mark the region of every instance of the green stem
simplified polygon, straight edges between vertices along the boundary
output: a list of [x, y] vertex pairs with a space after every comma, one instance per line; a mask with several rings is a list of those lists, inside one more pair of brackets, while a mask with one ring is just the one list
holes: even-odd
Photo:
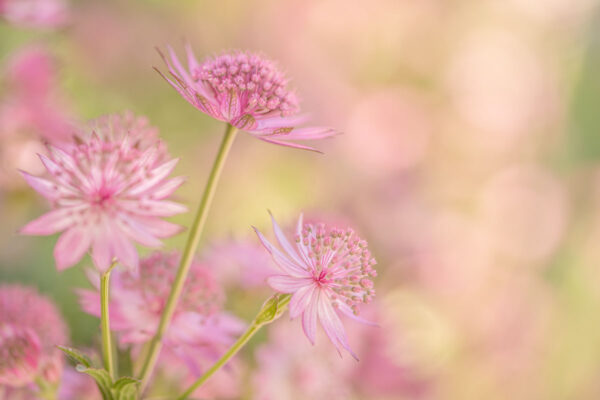
[[111, 337], [109, 314], [109, 286], [110, 274], [116, 263], [114, 261], [107, 271], [101, 275], [100, 289], [101, 295], [101, 324], [104, 366], [113, 380], [115, 379], [115, 372], [113, 356], [112, 338]]
[[229, 151], [235, 138], [238, 129], [228, 123], [228, 125], [210, 174], [195, 218], [190, 228], [189, 235], [185, 246], [174, 282], [168, 299], [163, 310], [157, 331], [149, 343], [147, 355], [142, 366], [141, 377], [140, 393], [143, 393], [148, 384], [159, 355], [162, 345], [162, 339], [173, 315], [183, 288], [192, 260], [197, 248], [207, 217], [209, 209], [213, 199], [218, 181]]
[[223, 366], [236, 354], [240, 351], [243, 347], [256, 333], [263, 326], [272, 322], [280, 316], [285, 311], [292, 295], [284, 294], [286, 295], [276, 295], [269, 299], [258, 314], [249, 327], [244, 333], [227, 351], [218, 361], [199, 378], [182, 394], [175, 400], [182, 400], [186, 399], [199, 387], [204, 383], [216, 372]]

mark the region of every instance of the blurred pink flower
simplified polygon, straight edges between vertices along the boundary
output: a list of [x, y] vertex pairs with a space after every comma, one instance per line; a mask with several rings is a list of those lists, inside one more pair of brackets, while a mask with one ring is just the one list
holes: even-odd
[[37, 372], [40, 355], [40, 344], [37, 335], [29, 329], [16, 326], [0, 321], [0, 385], [5, 385], [17, 387], [25, 385], [33, 381]]
[[214, 267], [215, 272], [220, 282], [225, 285], [229, 285], [240, 286], [244, 288], [250, 288], [262, 286], [266, 281], [267, 277], [273, 274], [277, 269], [270, 256], [264, 250], [261, 245], [251, 241], [242, 239], [236, 240], [233, 239], [229, 240], [218, 241], [211, 244], [202, 257], [203, 262]]
[[63, 373], [58, 391], [58, 399], [63, 400], [79, 400], [83, 399], [88, 400], [100, 400], [101, 396], [93, 379], [87, 375], [76, 371], [72, 368], [66, 368]]
[[68, 344], [68, 337], [67, 328], [57, 309], [51, 301], [33, 289], [17, 285], [2, 285], [0, 289], [0, 334], [3, 344], [0, 348], [0, 352], [6, 351], [6, 342], [19, 343], [19, 347], [14, 347], [9, 351], [13, 357], [20, 353], [25, 359], [27, 368], [21, 370], [21, 379], [11, 378], [10, 383], [7, 379], [5, 361], [10, 367], [10, 360], [4, 355], [0, 357], [0, 369], [5, 379], [0, 379], [0, 386], [4, 384], [21, 386], [32, 382], [34, 376], [39, 376], [49, 382], [57, 382], [60, 378], [62, 372], [63, 362], [62, 354], [55, 346]]
[[333, 136], [338, 132], [326, 127], [296, 127], [307, 120], [306, 116], [298, 115], [299, 105], [295, 94], [286, 88], [288, 81], [284, 75], [273, 62], [258, 54], [238, 51], [226, 52], [202, 63], [198, 62], [189, 44], [186, 44], [188, 68], [184, 67], [171, 47], [168, 47], [171, 62], [161, 53], [173, 80], [167, 77], [157, 70], [188, 102], [201, 111], [219, 120], [224, 121], [266, 142], [302, 149], [315, 150], [310, 147], [291, 142], [295, 140], [315, 140]]
[[44, 151], [42, 142], [63, 143], [71, 138], [74, 128], [73, 118], [65, 105], [56, 83], [57, 72], [54, 60], [51, 54], [46, 48], [39, 46], [29, 46], [19, 50], [9, 58], [5, 70], [5, 80], [7, 88], [4, 95], [0, 100], [0, 182], [4, 188], [18, 186], [24, 182], [19, 178], [16, 168], [20, 168], [30, 170], [39, 163], [35, 154]]
[[153, 248], [161, 245], [160, 239], [179, 233], [180, 227], [160, 219], [186, 211], [182, 205], [166, 200], [182, 183], [182, 178], [167, 178], [174, 168], [178, 160], [169, 158], [160, 140], [146, 140], [146, 134], [155, 134], [155, 130], [142, 123], [134, 124], [135, 120], [126, 114], [122, 117], [118, 116], [107, 117], [94, 121], [69, 144], [61, 147], [49, 146], [49, 157], [39, 155], [49, 174], [48, 178], [36, 177], [23, 171], [23, 176], [34, 189], [51, 201], [54, 209], [23, 227], [21, 233], [33, 235], [48, 235], [63, 231], [54, 250], [57, 268], [62, 270], [76, 264], [91, 246], [95, 266], [102, 271], [107, 269], [113, 258], [117, 258], [120, 263], [134, 269], [138, 267], [138, 255], [132, 240]]
[[[176, 309], [175, 313], [164, 339], [166, 351], [163, 356], [169, 359], [175, 358], [185, 363], [194, 375], [201, 373], [205, 363], [218, 357], [221, 353], [243, 329], [243, 324], [236, 318], [221, 311], [224, 300], [224, 294], [214, 278], [212, 271], [201, 264], [193, 262], [186, 283], [186, 287]], [[122, 346], [142, 344], [149, 340], [155, 332], [174, 280], [180, 256], [177, 252], [167, 253], [155, 252], [142, 260], [139, 274], [129, 271], [115, 270], [111, 279], [111, 297], [110, 308], [112, 329], [119, 333], [119, 341]], [[79, 290], [80, 300], [83, 310], [95, 316], [100, 316], [100, 296], [98, 291]]]
[[309, 224], [303, 225], [302, 214], [298, 221], [296, 231], [296, 252], [272, 216], [273, 229], [278, 242], [284, 252], [275, 247], [255, 228], [257, 235], [283, 273], [268, 278], [269, 285], [276, 291], [293, 294], [289, 307], [291, 319], [302, 315], [302, 326], [307, 337], [314, 345], [317, 319], [341, 356], [341, 348], [346, 349], [354, 358], [358, 359], [349, 346], [343, 325], [336, 310], [360, 322], [370, 323], [358, 316], [358, 306], [362, 303], [369, 303], [375, 294], [371, 277], [377, 276], [373, 267], [376, 263], [367, 248], [367, 243], [356, 236], [351, 229], [326, 228], [324, 224], [313, 225]]
[[69, 18], [69, 10], [66, 0], [0, 0], [0, 15], [9, 22], [18, 26], [29, 28], [58, 28], [65, 25]]
[[343, 362], [331, 352], [324, 351], [319, 345], [309, 348], [290, 344], [301, 340], [302, 333], [290, 324], [274, 324], [268, 327], [269, 340], [258, 348], [256, 352], [257, 370], [252, 376], [253, 392], [253, 400], [291, 400], [320, 399], [341, 400], [356, 399], [350, 381], [353, 364]]

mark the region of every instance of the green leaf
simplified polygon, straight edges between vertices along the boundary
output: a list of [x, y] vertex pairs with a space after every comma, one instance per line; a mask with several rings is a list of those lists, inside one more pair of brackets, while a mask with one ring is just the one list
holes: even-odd
[[87, 374], [95, 380], [104, 400], [115, 400], [112, 391], [112, 380], [109, 374], [106, 370], [102, 369], [92, 368], [88, 368], [81, 364], [76, 366], [76, 370], [83, 373]]
[[113, 385], [113, 390], [115, 394], [115, 398], [118, 400], [136, 400], [137, 394], [137, 386], [140, 381], [137, 379], [130, 377], [120, 377]]
[[80, 364], [87, 368], [92, 367], [92, 363], [89, 357], [79, 351], [79, 350], [63, 346], [58, 346], [56, 347], [66, 354], [68, 358], [76, 364]]
[[140, 382], [140, 380], [132, 377], [120, 377], [113, 385], [113, 389], [117, 390], [121, 390], [122, 388], [131, 384], [136, 384]]

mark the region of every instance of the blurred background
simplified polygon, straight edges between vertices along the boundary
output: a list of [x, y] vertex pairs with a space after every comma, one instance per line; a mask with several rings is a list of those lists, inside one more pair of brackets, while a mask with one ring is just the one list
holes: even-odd
[[[372, 0], [144, 1], [84, 0], [59, 3], [60, 18], [51, 23], [21, 23], [7, 18], [0, 22], [0, 283], [17, 282], [33, 286], [56, 301], [70, 326], [72, 343], [80, 348], [96, 345], [99, 321], [81, 312], [73, 288], [89, 287], [84, 273], [89, 257], [77, 267], [57, 273], [51, 253], [56, 237], [20, 237], [15, 232], [49, 206], [25, 185], [16, 168], [41, 174], [41, 164], [36, 156], [53, 127], [125, 110], [148, 116], [179, 161], [176, 173], [189, 177], [176, 196], [194, 210], [225, 126], [189, 106], [151, 67], [163, 65], [154, 48], [171, 44], [182, 54], [184, 39], [190, 42], [199, 58], [233, 47], [264, 52], [286, 71], [314, 122], [341, 129], [344, 135], [315, 144], [325, 155], [272, 146], [241, 133], [236, 141], [222, 177], [199, 256], [204, 259], [224, 242], [258, 243], [249, 225], [269, 232], [268, 208], [283, 225], [291, 226], [301, 211], [312, 217], [356, 226], [378, 260], [377, 299], [367, 313], [381, 324], [379, 330], [345, 322], [361, 362], [340, 358], [324, 337], [312, 348], [296, 323], [279, 321], [256, 339], [239, 360], [240, 386], [236, 392], [219, 394], [220, 398], [269, 399], [588, 399], [600, 398], [600, 99], [600, 9], [597, 0]], [[268, 293], [265, 284], [248, 288], [232, 282], [228, 287], [228, 309], [249, 321]], [[33, 68], [44, 68], [46, 79], [32, 80], [27, 73], [27, 57], [33, 57]], [[46, 94], [42, 100], [27, 98], [27, 85], [42, 85]], [[226, 270], [220, 263], [233, 263], [251, 275], [244, 260], [211, 261], [216, 269]], [[182, 248], [183, 234], [166, 241], [165, 248]], [[187, 226], [193, 215], [189, 213], [172, 220]]]

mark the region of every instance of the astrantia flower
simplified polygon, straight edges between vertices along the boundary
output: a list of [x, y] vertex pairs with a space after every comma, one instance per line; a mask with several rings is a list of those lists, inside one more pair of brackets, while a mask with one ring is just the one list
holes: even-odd
[[338, 315], [338, 311], [362, 323], [370, 323], [358, 316], [360, 304], [370, 302], [375, 294], [371, 278], [377, 276], [373, 267], [376, 263], [367, 248], [367, 243], [359, 238], [351, 229], [328, 228], [323, 224], [303, 224], [302, 214], [298, 221], [296, 232], [296, 249], [292, 246], [272, 216], [274, 233], [283, 251], [270, 244], [261, 233], [255, 229], [258, 236], [264, 246], [271, 254], [283, 274], [269, 277], [267, 281], [272, 288], [279, 292], [293, 294], [289, 304], [290, 315], [292, 319], [302, 315], [303, 332], [314, 345], [317, 319], [327, 335], [339, 352], [344, 347], [353, 357], [357, 358], [350, 348], [343, 325]]
[[168, 47], [171, 60], [162, 55], [172, 79], [161, 74], [188, 102], [201, 111], [219, 120], [224, 121], [266, 142], [292, 147], [313, 150], [315, 149], [289, 141], [321, 139], [335, 135], [336, 131], [326, 127], [297, 127], [308, 119], [298, 114], [299, 105], [295, 94], [287, 89], [288, 80], [275, 64], [261, 55], [249, 52], [235, 51], [227, 52], [199, 63], [188, 43], [186, 47], [188, 69], [182, 65], [172, 48]]
[[33, 289], [16, 285], [5, 285], [0, 287], [0, 385], [21, 386], [31, 382], [36, 375], [48, 381], [56, 382], [61, 374], [63, 362], [62, 354], [55, 346], [68, 344], [68, 335], [65, 323], [52, 302]]
[[[221, 311], [225, 296], [213, 276], [211, 270], [194, 261], [191, 266], [184, 291], [176, 309], [173, 319], [163, 340], [167, 351], [162, 356], [174, 355], [185, 361], [192, 370], [200, 369], [205, 362], [219, 356], [226, 346], [233, 342], [235, 336], [244, 327], [236, 318]], [[174, 280], [180, 257], [178, 253], [156, 252], [140, 261], [141, 266], [139, 274], [124, 270], [116, 269], [112, 272], [111, 283], [111, 299], [110, 306], [111, 328], [118, 333], [121, 345], [142, 345], [154, 335]], [[93, 315], [100, 317], [100, 296], [98, 291], [80, 290], [80, 301], [84, 310]]]
[[127, 115], [106, 117], [92, 122], [87, 129], [79, 133], [71, 144], [59, 147], [49, 145], [49, 156], [39, 155], [49, 174], [45, 179], [22, 172], [29, 185], [53, 203], [53, 210], [28, 224], [20, 231], [25, 234], [38, 235], [48, 235], [63, 231], [53, 251], [58, 269], [68, 268], [78, 262], [90, 246], [95, 265], [102, 271], [107, 269], [113, 257], [127, 267], [138, 268], [138, 255], [133, 241], [149, 247], [157, 247], [161, 245], [160, 239], [177, 233], [180, 227], [160, 219], [186, 211], [185, 206], [166, 200], [182, 183], [182, 178], [167, 178], [174, 168], [178, 160], [169, 158], [162, 143], [155, 138], [155, 129], [147, 126], [143, 121]]
[[31, 330], [0, 322], [0, 385], [16, 386], [17, 387], [25, 385], [33, 381], [37, 371], [40, 355], [40, 346], [38, 337]]

